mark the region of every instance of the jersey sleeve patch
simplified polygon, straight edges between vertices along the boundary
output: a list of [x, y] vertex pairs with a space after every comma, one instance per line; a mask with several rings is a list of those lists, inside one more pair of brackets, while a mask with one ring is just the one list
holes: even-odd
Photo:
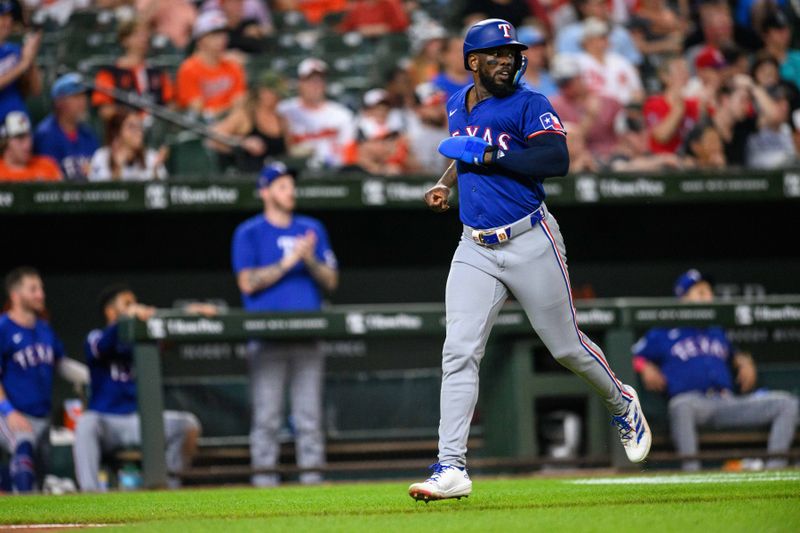
[[[565, 134], [566, 132], [562, 124], [557, 116], [553, 113], [548, 111], [544, 113], [539, 116], [539, 120], [542, 126], [542, 131], [551, 131], [560, 133]], [[540, 132], [536, 132], [528, 137], [529, 138], [536, 133]]]

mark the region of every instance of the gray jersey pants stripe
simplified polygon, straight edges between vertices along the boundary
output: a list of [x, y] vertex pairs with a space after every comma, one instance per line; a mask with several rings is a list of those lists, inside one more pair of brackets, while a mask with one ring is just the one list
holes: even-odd
[[439, 462], [465, 466], [469, 428], [478, 396], [480, 362], [484, 354], [487, 340], [498, 313], [510, 292], [523, 307], [536, 333], [553, 356], [563, 365], [584, 379], [603, 400], [611, 413], [623, 413], [629, 402], [622, 393], [620, 384], [609, 369], [601, 350], [578, 330], [574, 319], [563, 240], [556, 219], [548, 213], [545, 220], [550, 233], [542, 225], [501, 244], [486, 247], [478, 245], [470, 238], [471, 228], [466, 228], [453, 258], [446, 288], [447, 332], [443, 350], [439, 437]]
[[588, 354], [592, 357], [597, 360], [609, 375], [622, 395], [622, 396], [631, 401], [633, 396], [623, 389], [622, 385], [616, 377], [607, 362], [604, 355], [585, 335], [579, 328], [577, 322], [576, 312], [572, 298], [572, 291], [565, 260], [560, 253], [556, 244], [556, 240], [545, 219], [541, 223], [541, 228], [545, 233], [554, 251], [555, 257], [558, 262], [567, 291], [570, 305], [570, 312], [575, 330], [581, 344]]

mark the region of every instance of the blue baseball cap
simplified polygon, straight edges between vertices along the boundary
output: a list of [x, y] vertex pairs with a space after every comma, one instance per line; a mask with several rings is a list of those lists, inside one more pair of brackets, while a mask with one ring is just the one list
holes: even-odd
[[84, 93], [89, 90], [83, 81], [83, 77], [78, 73], [73, 72], [61, 76], [55, 81], [51, 89], [51, 98], [56, 99], [67, 96]]
[[678, 277], [674, 285], [674, 295], [679, 298], [682, 297], [696, 284], [704, 281], [710, 284], [712, 283], [709, 277], [705, 276], [696, 269], [690, 269]]
[[257, 188], [261, 189], [270, 185], [278, 178], [287, 175], [294, 179], [295, 175], [283, 162], [276, 162], [264, 166], [257, 180]]

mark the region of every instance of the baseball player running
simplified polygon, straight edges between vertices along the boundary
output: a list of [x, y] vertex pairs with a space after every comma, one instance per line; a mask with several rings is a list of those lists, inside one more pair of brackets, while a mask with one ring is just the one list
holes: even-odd
[[30, 492], [36, 489], [37, 473], [41, 474], [49, 438], [49, 422], [54, 372], [56, 367], [64, 378], [78, 385], [84, 385], [89, 381], [86, 367], [78, 362], [64, 357], [64, 347], [48, 323], [39, 317], [45, 312], [45, 293], [41, 277], [34, 268], [20, 267], [7, 274], [5, 285], [10, 307], [8, 312], [0, 316], [0, 444], [11, 454], [10, 473], [14, 492]]
[[[101, 452], [127, 446], [137, 446], [141, 444], [140, 421], [137, 411], [136, 385], [132, 367], [132, 348], [118, 339], [118, 320], [124, 316], [147, 320], [155, 314], [155, 308], [138, 304], [135, 294], [126, 285], [115, 285], [104, 289], [99, 297], [100, 310], [108, 325], [103, 329], [95, 329], [88, 334], [85, 344], [85, 352], [91, 375], [91, 393], [88, 410], [78, 419], [73, 450], [76, 475], [81, 491], [102, 491], [98, 475], [101, 459]], [[177, 472], [188, 466], [196, 449], [196, 443], [200, 433], [200, 423], [191, 412], [165, 410], [164, 415], [167, 467], [170, 472]], [[172, 488], [179, 485], [178, 478], [170, 477], [168, 483]]]
[[463, 51], [465, 68], [473, 73], [473, 83], [453, 95], [447, 105], [451, 137], [440, 142], [439, 152], [455, 161], [424, 198], [429, 207], [438, 213], [447, 210], [450, 190], [457, 178], [463, 233], [453, 259], [446, 287], [446, 338], [443, 349], [438, 462], [431, 466], [432, 474], [426, 481], [409, 486], [410, 497], [426, 501], [468, 496], [473, 486], [465, 467], [469, 428], [478, 396], [479, 366], [491, 328], [509, 292], [522, 304], [535, 331], [553, 356], [562, 364], [585, 380], [606, 404], [629, 459], [634, 463], [646, 459], [652, 439], [634, 388], [618, 381], [599, 347], [579, 330], [572, 299], [564, 245], [557, 221], [544, 204], [543, 178], [562, 176], [568, 172], [569, 159], [564, 128], [547, 98], [519, 82], [525, 67], [520, 51], [527, 47], [517, 40], [515, 27], [503, 19], [487, 19], [472, 25], [466, 35]]

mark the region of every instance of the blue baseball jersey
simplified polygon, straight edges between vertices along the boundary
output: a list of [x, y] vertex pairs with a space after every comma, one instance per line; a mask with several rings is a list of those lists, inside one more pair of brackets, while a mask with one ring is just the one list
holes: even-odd
[[697, 391], [704, 392], [711, 390], [733, 390], [734, 384], [731, 369], [731, 360], [736, 351], [729, 341], [723, 329], [718, 327], [704, 328], [686, 327], [682, 328], [653, 328], [633, 346], [633, 355], [643, 357], [657, 365], [666, 377], [668, 395], [672, 397], [683, 392]]
[[98, 140], [90, 127], [84, 124], [79, 124], [75, 136], [70, 137], [62, 130], [55, 117], [51, 113], [37, 126], [34, 136], [34, 147], [37, 154], [46, 155], [54, 159], [59, 164], [66, 179], [71, 180], [86, 180], [92, 156], [98, 148]]
[[[327, 233], [322, 223], [312, 218], [303, 216], [294, 216], [288, 227], [277, 227], [269, 223], [263, 214], [259, 214], [240, 224], [235, 231], [232, 246], [232, 263], [234, 272], [238, 274], [244, 269], [262, 267], [276, 263], [293, 250], [297, 238], [305, 235], [309, 229], [317, 234], [316, 259], [336, 269], [336, 257], [330, 246]], [[321, 308], [322, 294], [318, 285], [309, 272], [304, 263], [300, 261], [275, 284], [265, 289], [249, 295], [242, 294], [243, 307], [250, 311], [315, 311]]]
[[45, 417], [50, 414], [54, 367], [64, 355], [63, 345], [47, 322], [43, 320], [37, 320], [33, 328], [23, 327], [11, 320], [6, 313], [0, 316], [0, 381], [7, 397], [14, 409], [28, 415], [36, 417]]
[[[0, 121], [3, 121], [8, 113], [12, 111], [24, 111], [27, 115], [27, 110], [21, 90], [19, 78], [0, 90]], [[0, 44], [0, 75], [7, 73], [19, 63], [21, 56], [21, 48], [19, 44], [7, 42]]]
[[132, 350], [130, 346], [120, 342], [118, 336], [118, 325], [114, 324], [104, 329], [97, 329], [90, 332], [87, 337], [84, 347], [86, 359], [90, 372], [90, 392], [89, 409], [102, 413], [115, 414], [129, 414], [137, 410], [136, 386], [132, 369]]
[[[528, 147], [527, 140], [542, 134], [566, 135], [563, 125], [546, 97], [522, 83], [511, 95], [501, 98], [492, 96], [476, 104], [469, 114], [466, 109], [466, 97], [473, 84], [457, 92], [447, 103], [450, 136], [467, 135], [480, 137], [503, 151], [523, 150]], [[531, 168], [529, 175], [521, 175], [503, 169], [496, 165], [481, 166], [457, 162], [460, 220], [469, 227], [487, 229], [509, 224], [535, 211], [546, 198], [542, 178], [537, 178], [535, 168]]]

